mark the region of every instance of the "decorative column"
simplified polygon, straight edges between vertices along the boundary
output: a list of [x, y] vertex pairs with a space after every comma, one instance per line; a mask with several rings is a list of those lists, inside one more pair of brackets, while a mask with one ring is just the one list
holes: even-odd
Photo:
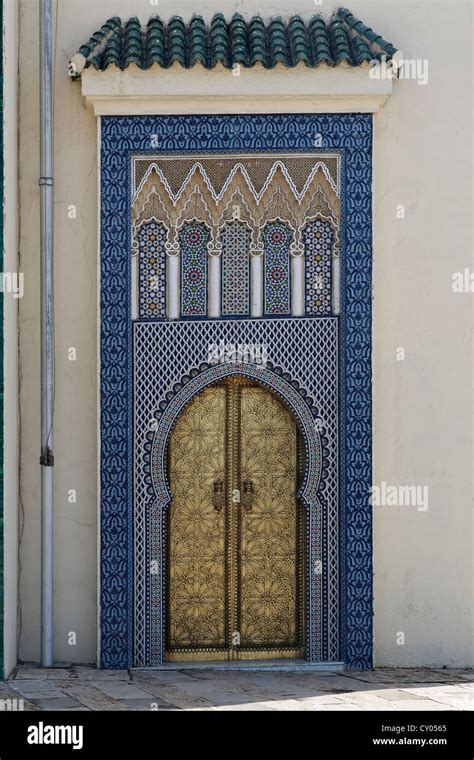
[[166, 268], [167, 290], [167, 315], [168, 319], [179, 319], [180, 315], [180, 275], [179, 266], [180, 260], [178, 243], [166, 244], [166, 260], [167, 264]]
[[221, 316], [221, 269], [222, 263], [221, 245], [216, 243], [214, 247], [209, 249], [208, 260], [208, 314], [210, 318], [217, 318]]
[[304, 316], [305, 311], [304, 302], [304, 255], [303, 248], [296, 247], [291, 249], [291, 312], [292, 316]]
[[251, 317], [261, 317], [263, 313], [263, 249], [257, 246], [250, 252], [250, 275]]
[[135, 238], [132, 243], [131, 273], [131, 317], [133, 321], [139, 318], [138, 293], [139, 263], [139, 247], [138, 242]]

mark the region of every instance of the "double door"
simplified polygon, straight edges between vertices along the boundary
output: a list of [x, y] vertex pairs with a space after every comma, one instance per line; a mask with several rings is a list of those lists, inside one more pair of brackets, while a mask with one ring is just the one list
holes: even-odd
[[167, 539], [167, 635], [166, 657], [167, 661], [284, 658], [303, 656], [303, 520], [296, 496], [300, 469], [298, 432], [293, 416], [280, 400], [264, 387], [239, 377], [233, 377], [206, 389], [187, 406], [179, 418], [170, 438], [169, 455], [169, 478], [173, 498], [168, 510]]

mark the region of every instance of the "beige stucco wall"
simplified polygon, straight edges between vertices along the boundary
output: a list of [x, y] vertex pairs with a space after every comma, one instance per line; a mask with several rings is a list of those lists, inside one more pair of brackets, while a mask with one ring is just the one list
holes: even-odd
[[[352, 11], [396, 44], [409, 57], [429, 58], [430, 80], [425, 88], [412, 81], [395, 82], [393, 98], [376, 117], [374, 191], [374, 483], [429, 485], [429, 510], [375, 508], [375, 648], [377, 664], [462, 665], [472, 663], [470, 610], [472, 606], [472, 529], [471, 345], [472, 295], [451, 293], [451, 273], [472, 266], [470, 233], [472, 208], [470, 194], [470, 15], [468, 2], [439, 3], [353, 0]], [[96, 241], [97, 225], [95, 120], [82, 102], [79, 83], [71, 83], [65, 74], [68, 57], [110, 15], [139, 15], [143, 21], [157, 11], [165, 17], [178, 12], [187, 17], [195, 10], [195, 2], [160, 0], [158, 9], [147, 1], [115, 0], [59, 0], [57, 7], [57, 45], [55, 61], [56, 296], [55, 555], [55, 660], [95, 661], [96, 651], [97, 520], [96, 515], [96, 338]], [[20, 120], [21, 266], [26, 278], [26, 293], [20, 308], [21, 366], [21, 492], [25, 523], [20, 549], [21, 659], [39, 659], [40, 538], [39, 283], [38, 89], [37, 0], [20, 0], [21, 77], [20, 82]], [[198, 8], [208, 16], [216, 11], [310, 16], [316, 8], [312, 2], [207, 1]], [[397, 363], [395, 352], [400, 345], [406, 349], [406, 361]], [[396, 205], [406, 205], [406, 219], [396, 219]], [[77, 489], [77, 504], [68, 504], [68, 489]], [[67, 348], [77, 348], [77, 362], [68, 362]], [[68, 219], [68, 205], [77, 205], [77, 220]], [[77, 632], [77, 646], [66, 643], [69, 631]], [[405, 645], [397, 645], [397, 633], [405, 633]], [[334, 6], [326, 2], [322, 8], [326, 13]]]
[[[17, 663], [17, 612], [18, 578], [19, 432], [18, 376], [18, 299], [5, 292], [3, 329], [4, 343], [4, 450], [3, 455], [4, 489], [4, 592], [3, 596], [4, 616], [3, 644], [4, 648], [4, 676], [8, 676]], [[4, 3], [3, 26], [4, 45], [3, 126], [4, 154], [4, 185], [7, 189], [4, 200], [3, 211], [4, 249], [3, 271], [10, 273], [18, 272], [18, 133], [17, 73], [18, 69], [18, 19], [16, 2], [8, 0]]]

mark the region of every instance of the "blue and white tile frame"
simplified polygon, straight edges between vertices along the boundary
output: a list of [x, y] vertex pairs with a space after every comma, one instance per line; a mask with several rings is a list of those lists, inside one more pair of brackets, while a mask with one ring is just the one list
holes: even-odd
[[342, 158], [341, 267], [341, 308], [339, 332], [340, 358], [340, 495], [341, 657], [348, 667], [368, 668], [372, 667], [372, 514], [368, 497], [371, 480], [371, 186], [372, 116], [356, 114], [330, 115], [105, 117], [101, 118], [101, 323], [100, 328], [101, 380], [101, 666], [107, 668], [125, 668], [133, 665], [133, 592], [132, 501], [133, 439], [132, 416], [133, 385], [132, 328], [130, 296], [130, 183], [131, 155], [161, 151], [185, 153], [318, 152], [339, 152]]

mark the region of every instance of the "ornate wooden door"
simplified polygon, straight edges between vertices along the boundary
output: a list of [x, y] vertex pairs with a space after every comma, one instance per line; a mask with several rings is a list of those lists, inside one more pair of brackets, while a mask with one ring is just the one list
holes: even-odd
[[299, 449], [297, 428], [292, 415], [275, 396], [263, 387], [233, 376], [221, 384], [209, 387], [191, 402], [179, 418], [171, 437], [169, 451], [169, 476], [173, 497], [168, 514], [168, 551], [167, 660], [250, 659], [303, 656], [303, 521], [296, 497], [299, 471]]

